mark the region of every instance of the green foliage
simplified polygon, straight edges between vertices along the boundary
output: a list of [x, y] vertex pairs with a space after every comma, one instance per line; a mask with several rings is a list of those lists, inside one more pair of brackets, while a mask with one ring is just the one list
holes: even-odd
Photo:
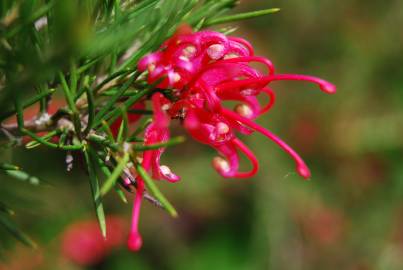
[[106, 224], [103, 204], [102, 203], [99, 181], [96, 171], [95, 163], [92, 157], [89, 153], [89, 152], [93, 151], [88, 145], [84, 151], [85, 160], [87, 164], [88, 174], [90, 183], [91, 191], [94, 203], [96, 214], [102, 234], [105, 239], [106, 237]]
[[31, 247], [35, 249], [37, 245], [25, 234], [19, 229], [18, 228], [16, 224], [10, 219], [9, 215], [3, 214], [0, 210], [0, 225], [2, 226], [11, 234], [17, 239], [26, 245]]
[[[182, 24], [186, 23], [198, 29], [209, 26], [263, 15], [277, 11], [273, 9], [224, 17], [219, 16], [236, 5], [236, 0], [201, 1], [189, 0], [146, 0], [140, 1], [98, 0], [73, 0], [69, 1], [43, 0], [5, 0], [0, 2], [0, 142], [2, 149], [20, 143], [23, 137], [32, 139], [25, 147], [31, 149], [43, 146], [62, 151], [66, 154], [67, 171], [72, 169], [72, 150], [84, 157], [97, 217], [104, 237], [106, 233], [105, 216], [101, 197], [114, 188], [122, 200], [126, 200], [119, 186], [124, 169], [128, 166], [130, 156], [142, 151], [175, 145], [183, 141], [182, 136], [163, 143], [144, 146], [141, 134], [150, 121], [146, 121], [130, 134], [127, 112], [147, 115], [153, 112], [146, 110], [133, 111], [129, 108], [159, 89], [144, 84], [143, 77], [136, 69], [137, 61], [145, 54], [156, 49]], [[132, 159], [158, 204], [162, 205], [172, 216], [176, 216], [176, 211], [141, 167], [136, 159]], [[38, 179], [7, 163], [1, 163], [0, 169], [9, 176], [32, 183], [39, 183]], [[17, 238], [27, 244], [33, 244], [6, 216], [0, 213], [0, 223]], [[59, 99], [62, 92], [65, 105], [57, 108], [55, 113], [47, 114], [52, 102]], [[116, 140], [112, 135], [109, 126], [119, 118], [123, 119]], [[28, 111], [35, 106], [39, 107], [38, 115], [29, 115]], [[99, 170], [106, 178], [100, 189]], [[5, 121], [12, 116], [16, 116], [17, 123]]]

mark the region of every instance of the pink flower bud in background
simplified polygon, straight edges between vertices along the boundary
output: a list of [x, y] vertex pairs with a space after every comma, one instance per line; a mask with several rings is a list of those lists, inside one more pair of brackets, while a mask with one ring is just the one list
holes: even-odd
[[79, 265], [88, 266], [96, 264], [100, 262], [115, 248], [119, 247], [125, 242], [126, 230], [123, 218], [116, 216], [106, 216], [107, 234], [106, 240], [104, 239], [100, 231], [98, 223], [96, 219], [84, 220], [78, 221], [68, 226], [63, 233], [61, 244], [62, 253], [65, 258]]

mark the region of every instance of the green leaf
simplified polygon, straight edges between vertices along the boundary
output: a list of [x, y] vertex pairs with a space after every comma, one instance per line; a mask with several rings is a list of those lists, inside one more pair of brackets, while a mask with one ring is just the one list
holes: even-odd
[[49, 12], [49, 10], [53, 7], [54, 3], [54, 1], [48, 1], [50, 2], [46, 4], [34, 11], [31, 11], [28, 17], [23, 19], [22, 21], [21, 19], [22, 23], [18, 24], [9, 31], [6, 33], [5, 38], [9, 38], [17, 34], [21, 31], [24, 30], [24, 27], [28, 26], [38, 19], [44, 15]]
[[88, 134], [91, 129], [92, 126], [95, 118], [95, 112], [94, 97], [92, 91], [87, 87], [85, 87], [86, 95], [87, 95], [88, 111], [88, 120], [86, 128], [84, 132], [84, 134]]
[[110, 190], [115, 184], [117, 180], [120, 176], [125, 168], [129, 160], [130, 156], [128, 152], [126, 152], [122, 158], [119, 161], [117, 165], [110, 176], [108, 178], [103, 185], [101, 189], [101, 196], [103, 196], [109, 192]]
[[39, 143], [47, 146], [53, 148], [59, 148], [65, 150], [81, 150], [83, 146], [80, 144], [79, 143], [71, 145], [63, 145], [51, 143], [45, 140], [41, 137], [30, 131], [26, 129], [22, 129], [21, 132], [26, 135], [30, 137]]
[[[111, 124], [119, 117], [120, 113], [122, 110], [126, 110], [127, 111], [129, 107], [130, 107], [135, 103], [140, 100], [143, 96], [145, 96], [153, 91], [155, 89], [148, 89], [141, 92], [136, 95], [131, 97], [122, 104], [121, 106], [116, 108], [104, 116], [104, 120], [107, 120], [109, 124]], [[94, 127], [95, 126], [96, 126], [100, 123], [95, 123]]]
[[[64, 74], [61, 72], [59, 72], [59, 78], [62, 85], [62, 89], [69, 108], [73, 115], [73, 122], [76, 134], [77, 133], [80, 137], [81, 129], [81, 121], [79, 116], [79, 112], [76, 106], [74, 98], [74, 93], [72, 90], [76, 91], [74, 90], [76, 89], [70, 89], [70, 88], [67, 84]], [[73, 87], [77, 87], [74, 84], [74, 79], [73, 81]]]
[[[118, 107], [113, 110], [107, 114], [105, 115], [104, 119], [108, 121], [109, 124], [113, 123], [119, 116], [122, 109], [127, 111], [131, 106], [145, 96], [152, 93], [155, 89], [155, 87], [165, 78], [160, 78], [155, 82], [147, 89], [145, 89], [137, 94], [129, 98], [121, 105], [123, 108]], [[95, 127], [97, 124], [99, 123], [95, 123]]]
[[141, 36], [144, 32], [145, 28], [149, 23], [148, 21], [154, 11], [154, 7], [159, 1], [154, 0], [145, 2], [149, 2], [139, 8], [130, 10], [120, 16], [110, 24], [103, 27], [103, 31], [99, 31], [83, 49], [82, 54], [85, 55], [92, 55], [107, 54], [117, 48], [120, 50], [129, 46], [137, 36]]
[[22, 242], [24, 244], [33, 248], [37, 248], [37, 244], [32, 240], [24, 233], [19, 229], [17, 227], [15, 223], [7, 216], [3, 215], [0, 212], [0, 225], [1, 225], [11, 234], [18, 240]]
[[103, 207], [101, 194], [100, 193], [100, 189], [98, 177], [97, 177], [95, 168], [93, 160], [88, 152], [92, 150], [90, 149], [88, 145], [84, 151], [83, 150], [87, 166], [90, 183], [91, 190], [94, 204], [97, 217], [101, 232], [104, 238], [106, 238], [106, 225], [104, 209]]
[[[96, 93], [104, 86], [108, 83], [115, 79], [119, 77], [123, 77], [129, 74], [130, 73], [134, 72], [136, 70], [128, 69], [126, 70], [121, 70], [116, 72], [112, 74], [108, 77], [105, 79], [94, 88], [93, 92]], [[116, 94], [115, 92], [114, 95]]]
[[94, 121], [94, 125], [97, 125], [103, 118], [106, 113], [112, 108], [116, 105], [116, 103], [119, 99], [130, 86], [136, 79], [140, 74], [133, 74], [129, 80], [124, 83], [124, 84], [113, 97], [110, 98], [105, 105], [103, 105], [101, 110], [99, 111], [95, 117]]
[[189, 1], [181, 0], [182, 1], [173, 0], [169, 1], [160, 1], [155, 9], [149, 14], [148, 19], [144, 25], [148, 31], [147, 35], [144, 36], [141, 41], [142, 46], [121, 65], [118, 69], [124, 69], [135, 64], [143, 55], [158, 48], [167, 38], [173, 34], [179, 24], [183, 22], [183, 18], [190, 12], [196, 1]]
[[7, 205], [2, 202], [0, 202], [0, 211], [4, 213], [6, 213], [6, 214], [11, 216], [15, 214], [15, 212], [7, 206]]
[[12, 164], [0, 162], [0, 169], [3, 170], [18, 170], [21, 169], [17, 166]]
[[178, 136], [178, 137], [173, 138], [165, 142], [158, 143], [147, 145], [134, 145], [132, 146], [134, 150], [139, 151], [141, 151], [152, 150], [166, 147], [179, 144], [184, 142], [185, 140], [186, 139], [182, 136]]
[[60, 136], [58, 144], [58, 147], [63, 147], [65, 145], [68, 135], [68, 130], [66, 129], [64, 130], [63, 130]]
[[[40, 106], [40, 112], [41, 114], [45, 114], [47, 111], [47, 97], [45, 96], [46, 97], [41, 98], [39, 102]], [[39, 86], [38, 86], [37, 90], [38, 94], [40, 94], [47, 91], [48, 87], [49, 86], [45, 83]], [[24, 103], [23, 106], [24, 108]]]
[[[90, 154], [91, 156], [97, 163], [104, 175], [109, 178], [110, 177], [112, 173], [111, 172], [103, 160], [93, 151], [91, 151]], [[115, 191], [123, 203], [127, 203], [127, 200], [122, 190], [121, 191], [117, 185], [115, 185], [114, 188]]]
[[172, 205], [161, 192], [154, 182], [155, 181], [151, 178], [140, 164], [137, 164], [136, 167], [137, 171], [144, 181], [147, 187], [147, 188], [153, 195], [162, 205], [167, 212], [173, 217], [177, 217], [178, 215], [176, 210]]
[[24, 120], [23, 109], [23, 105], [22, 103], [20, 94], [18, 92], [15, 94], [14, 101], [17, 118], [17, 123], [20, 130], [23, 129], [24, 129]]
[[27, 181], [31, 184], [34, 185], [38, 185], [40, 184], [40, 180], [36, 177], [30, 175], [26, 172], [21, 170], [5, 170], [5, 173], [10, 176], [16, 179], [23, 181]]
[[[43, 140], [47, 141], [51, 139], [53, 137], [61, 133], [61, 130], [57, 129], [59, 130], [55, 130], [51, 131], [45, 135], [41, 137]], [[24, 146], [28, 149], [31, 149], [36, 147], [42, 144], [37, 141], [32, 141], [28, 143]]]
[[78, 82], [78, 79], [77, 68], [75, 63], [73, 63], [71, 64], [70, 77], [70, 91], [73, 98], [73, 101], [76, 94]]
[[91, 134], [88, 136], [88, 140], [96, 143], [100, 145], [108, 147], [113, 150], [115, 151], [119, 151], [120, 150], [120, 146], [114, 142], [109, 140], [109, 139], [99, 135], [95, 134]]
[[137, 128], [133, 133], [129, 139], [128, 140], [129, 142], [134, 141], [136, 141], [138, 135], [144, 131], [152, 122], [153, 121], [152, 118], [144, 118]]
[[[23, 106], [22, 104], [23, 109], [24, 109], [34, 104], [39, 101], [43, 98], [48, 96], [54, 93], [55, 91], [55, 89], [50, 89], [46, 91], [44, 91], [31, 98], [27, 101], [23, 102]], [[12, 116], [17, 112], [15, 111], [17, 110], [13, 109], [12, 110], [0, 113], [0, 122], [5, 119]]]
[[73, 113], [78, 111], [75, 105], [73, 93], [71, 91], [68, 85], [64, 75], [62, 72], [59, 72], [59, 78], [61, 82], [63, 92], [69, 108]]
[[127, 112], [124, 107], [120, 107], [121, 111], [122, 119], [123, 120], [121, 123], [116, 140], [118, 144], [122, 144], [125, 139], [127, 138], [128, 134], [129, 122]]
[[126, 196], [125, 196], [123, 191], [117, 186], [115, 184], [114, 189], [118, 196], [122, 201], [122, 202], [127, 204], [128, 202]]
[[106, 132], [107, 139], [112, 142], [115, 143], [115, 139], [113, 134], [112, 133], [111, 129], [107, 122], [104, 120], [101, 121], [103, 131]]

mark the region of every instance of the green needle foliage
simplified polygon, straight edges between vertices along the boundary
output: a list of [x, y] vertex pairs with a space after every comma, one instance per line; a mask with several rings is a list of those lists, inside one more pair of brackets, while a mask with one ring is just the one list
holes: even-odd
[[[174, 138], [168, 142], [145, 146], [140, 135], [151, 121], [147, 120], [130, 133], [127, 113], [148, 114], [153, 113], [147, 110], [130, 110], [132, 106], [159, 89], [144, 83], [142, 74], [136, 70], [138, 60], [147, 53], [158, 48], [182, 24], [186, 23], [198, 29], [211, 25], [236, 21], [272, 13], [275, 9], [228, 16], [219, 15], [235, 6], [236, 0], [199, 1], [191, 0], [71, 0], [67, 1], [45, 0], [1, 0], [0, 7], [0, 151], [19, 143], [24, 136], [31, 139], [25, 146], [27, 151], [32, 148], [47, 147], [63, 151], [70, 157], [70, 151], [77, 151], [83, 156], [91, 187], [96, 212], [103, 235], [107, 235], [102, 197], [111, 190], [115, 190], [122, 200], [127, 201], [119, 187], [124, 169], [128, 166], [131, 156], [142, 151], [170, 146], [182, 142], [182, 137]], [[176, 216], [175, 210], [139, 164], [130, 164], [136, 168], [144, 179], [150, 192], [171, 215]], [[38, 185], [38, 179], [14, 165], [0, 162], [0, 173]], [[33, 245], [32, 241], [18, 230], [7, 214], [7, 208], [1, 207], [0, 212], [0, 223], [18, 239], [27, 244]], [[60, 99], [60, 95], [66, 105], [56, 108], [56, 113], [48, 114], [50, 101]], [[109, 127], [119, 118], [123, 119], [116, 140]], [[33, 106], [40, 107], [39, 113], [33, 116], [26, 113]], [[6, 121], [10, 116], [17, 116], [17, 122]], [[68, 160], [66, 165], [69, 171], [71, 165]], [[97, 172], [102, 172], [104, 177], [100, 178]], [[135, 158], [129, 163], [138, 163]]]

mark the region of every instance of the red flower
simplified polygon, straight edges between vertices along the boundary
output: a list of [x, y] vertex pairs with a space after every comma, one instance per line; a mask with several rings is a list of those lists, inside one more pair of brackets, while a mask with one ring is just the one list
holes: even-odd
[[112, 249], [121, 245], [124, 241], [125, 234], [124, 223], [120, 217], [110, 216], [106, 218], [107, 230], [108, 228], [107, 239], [104, 239], [100, 232], [98, 224], [96, 220], [85, 220], [77, 222], [69, 226], [64, 232], [62, 238], [62, 252], [65, 257], [77, 264], [85, 266], [93, 265], [100, 262]]
[[[210, 30], [186, 34], [177, 34], [163, 44], [159, 50], [147, 55], [141, 59], [138, 65], [139, 71], [148, 71], [148, 82], [151, 84], [161, 80], [157, 87], [161, 89], [171, 89], [174, 95], [173, 99], [169, 100], [160, 93], [154, 94], [152, 98], [154, 113], [155, 113], [153, 122], [146, 132], [146, 144], [166, 141], [169, 137], [168, 127], [170, 119], [182, 119], [185, 128], [193, 138], [216, 149], [220, 156], [213, 158], [213, 166], [223, 177], [240, 178], [252, 177], [258, 170], [258, 162], [251, 150], [236, 137], [237, 132], [242, 134], [249, 135], [256, 131], [262, 134], [277, 144], [295, 160], [297, 172], [306, 179], [310, 177], [310, 171], [302, 159], [292, 148], [271, 132], [255, 123], [254, 119], [268, 111], [274, 104], [274, 92], [267, 86], [272, 82], [282, 80], [294, 80], [311, 82], [318, 85], [323, 92], [331, 94], [336, 92], [335, 86], [324, 80], [311, 76], [288, 74], [276, 74], [272, 62], [264, 57], [254, 56], [253, 48], [248, 42], [240, 38], [226, 36]], [[156, 178], [163, 178], [172, 182], [179, 180], [167, 167], [158, 165], [163, 150], [146, 151], [143, 156], [143, 165], [145, 169], [151, 171]], [[133, 223], [132, 232], [129, 242], [130, 249], [137, 250], [141, 245], [141, 240], [137, 228], [141, 200], [144, 186], [139, 177], [133, 213]], [[239, 153], [243, 154], [251, 161], [252, 169], [247, 172], [239, 172]], [[227, 100], [240, 102], [233, 110], [225, 108], [222, 102]], [[267, 95], [270, 99], [267, 105], [262, 106], [256, 97], [261, 94]], [[250, 63], [259, 63], [267, 67], [267, 72], [263, 73], [252, 67]]]

